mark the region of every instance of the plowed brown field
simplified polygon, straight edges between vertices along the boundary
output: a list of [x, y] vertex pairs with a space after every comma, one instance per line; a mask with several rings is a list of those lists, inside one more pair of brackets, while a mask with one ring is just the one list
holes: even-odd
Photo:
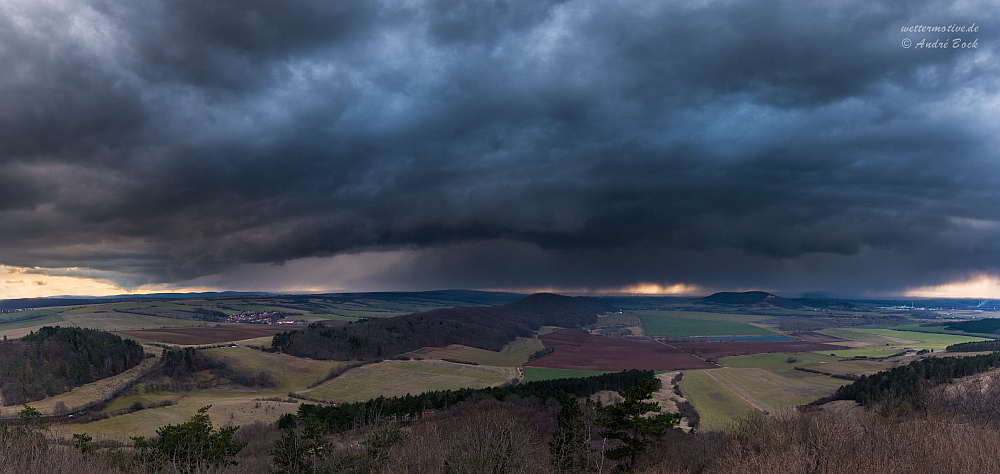
[[594, 336], [583, 330], [573, 329], [563, 329], [538, 337], [545, 346], [554, 349], [553, 353], [528, 362], [527, 366], [538, 367], [583, 370], [617, 371], [630, 369], [651, 370], [668, 370], [717, 368], [718, 366], [663, 344], [658, 343], [647, 338], [622, 338], [599, 336]]
[[800, 341], [792, 342], [689, 342], [669, 343], [674, 347], [683, 351], [708, 359], [731, 356], [761, 353], [832, 351], [845, 349], [849, 348], [844, 346]]

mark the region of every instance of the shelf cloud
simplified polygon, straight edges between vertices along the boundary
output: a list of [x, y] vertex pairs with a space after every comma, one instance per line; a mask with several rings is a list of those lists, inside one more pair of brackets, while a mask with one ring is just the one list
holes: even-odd
[[[998, 8], [994, 2], [890, 1], [799, 2], [493, 1], [200, 1], [14, 0], [0, 5], [0, 261], [15, 280], [31, 280], [15, 270], [104, 282], [125, 290], [192, 287], [273, 290], [480, 288], [691, 289], [765, 289], [782, 292], [828, 291], [842, 295], [900, 294], [1000, 274], [1000, 174]], [[979, 26], [975, 32], [927, 32], [913, 27]], [[924, 47], [935, 40], [949, 48]]]

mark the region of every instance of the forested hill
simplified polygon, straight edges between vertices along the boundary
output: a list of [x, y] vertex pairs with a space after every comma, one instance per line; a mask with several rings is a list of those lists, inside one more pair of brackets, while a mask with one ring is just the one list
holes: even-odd
[[62, 328], [58, 327], [45, 327], [20, 339], [0, 342], [0, 388], [5, 405], [16, 405], [65, 392], [74, 387], [118, 374], [139, 364], [144, 356], [142, 347], [137, 343], [106, 332], [73, 327]]
[[517, 337], [529, 337], [542, 326], [579, 327], [596, 322], [597, 314], [612, 310], [607, 304], [596, 298], [572, 297], [541, 293], [529, 296], [516, 302], [494, 307], [459, 307], [434, 310], [390, 318], [368, 320], [330, 329], [319, 324], [310, 325], [306, 330], [279, 334], [274, 337], [272, 346], [293, 355], [318, 359], [351, 360], [370, 360], [388, 358], [424, 347], [440, 347], [452, 344], [459, 344], [496, 351]]

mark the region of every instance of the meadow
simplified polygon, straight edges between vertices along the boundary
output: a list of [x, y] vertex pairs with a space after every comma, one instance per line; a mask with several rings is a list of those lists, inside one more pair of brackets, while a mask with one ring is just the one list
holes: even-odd
[[707, 370], [700, 370], [696, 371], [685, 371], [684, 376], [680, 383], [680, 388], [685, 397], [693, 403], [701, 417], [701, 425], [703, 430], [719, 430], [728, 428], [733, 420], [752, 412], [756, 409], [742, 398], [738, 396], [729, 389], [723, 386], [715, 379], [709, 375]]
[[518, 369], [509, 367], [495, 367], [461, 364], [437, 360], [414, 360], [412, 361], [385, 361], [355, 368], [310, 390], [300, 393], [307, 397], [322, 400], [342, 402], [363, 401], [382, 396], [398, 396], [413, 395], [428, 391], [464, 388], [483, 388], [501, 384], [517, 378], [519, 374]]
[[486, 366], [507, 367], [517, 367], [525, 364], [531, 355], [545, 348], [537, 337], [529, 338], [520, 337], [507, 345], [500, 351], [492, 351], [455, 344], [440, 348], [425, 348], [404, 354], [409, 357], [419, 359], [435, 359], [468, 362]]
[[678, 317], [661, 315], [640, 316], [643, 331], [646, 335], [654, 337], [678, 337], [701, 336], [736, 336], [773, 335], [777, 333], [747, 323], [702, 319], [687, 319]]

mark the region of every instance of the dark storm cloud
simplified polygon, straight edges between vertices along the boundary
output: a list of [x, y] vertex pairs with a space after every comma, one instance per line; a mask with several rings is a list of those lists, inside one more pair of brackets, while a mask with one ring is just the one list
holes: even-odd
[[[698, 283], [705, 286], [828, 289], [852, 292], [927, 284], [967, 272], [1000, 269], [1000, 171], [996, 164], [996, 6], [939, 2], [729, 2], [724, 5], [670, 2], [246, 2], [95, 2], [30, 3], [0, 12], [0, 224], [0, 263], [19, 266], [79, 267], [128, 275], [128, 281], [174, 281], [224, 271], [234, 264], [397, 249], [419, 252], [412, 269], [383, 277], [397, 285], [606, 287], [642, 281]], [[978, 49], [919, 50], [902, 48], [902, 38], [950, 38], [954, 35], [900, 33], [900, 26], [979, 23]]]

